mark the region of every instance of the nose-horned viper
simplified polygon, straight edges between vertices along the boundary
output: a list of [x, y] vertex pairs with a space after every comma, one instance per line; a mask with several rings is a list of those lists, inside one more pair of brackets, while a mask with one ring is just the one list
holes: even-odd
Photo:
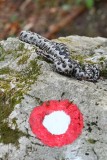
[[72, 76], [75, 77], [80, 80], [85, 80], [94, 82], [98, 80], [100, 72], [98, 68], [95, 65], [87, 64], [83, 66], [82, 66], [76, 61], [71, 59], [70, 57], [70, 53], [66, 45], [62, 43], [57, 43], [49, 40], [36, 33], [28, 31], [22, 31], [19, 36], [19, 38], [20, 40], [25, 42], [31, 44], [35, 45], [41, 49], [41, 52], [39, 54], [44, 57], [51, 61], [54, 65], [56, 71], [65, 75], [72, 77]]

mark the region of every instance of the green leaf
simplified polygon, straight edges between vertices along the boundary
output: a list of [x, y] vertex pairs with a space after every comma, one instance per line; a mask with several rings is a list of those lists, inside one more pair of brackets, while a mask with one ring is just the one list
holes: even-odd
[[85, 1], [87, 8], [91, 9], [94, 5], [94, 0], [85, 0]]

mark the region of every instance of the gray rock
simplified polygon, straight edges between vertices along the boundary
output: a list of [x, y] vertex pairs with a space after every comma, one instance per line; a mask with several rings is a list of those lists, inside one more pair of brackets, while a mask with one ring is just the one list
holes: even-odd
[[[73, 78], [66, 77], [57, 73], [53, 72], [52, 68], [52, 64], [50, 64], [43, 59], [37, 56], [36, 51], [38, 49], [33, 46], [23, 43], [16, 38], [9, 38], [5, 41], [1, 41], [0, 46], [0, 160], [106, 160], [107, 158], [107, 78], [107, 39], [99, 37], [97, 38], [93, 38], [74, 36], [70, 36], [65, 38], [60, 38], [56, 41], [65, 43], [69, 48], [71, 52], [71, 57], [83, 63], [89, 62], [98, 64], [98, 65], [101, 70], [101, 77], [97, 83], [93, 83], [85, 81], [79, 81]], [[83, 114], [84, 120], [84, 128], [82, 133], [77, 140], [73, 143], [60, 148], [56, 147], [52, 148], [45, 145], [33, 134], [31, 130], [28, 122], [30, 113], [35, 106], [40, 105], [44, 101], [53, 99], [68, 99], [78, 105], [79, 108]]]

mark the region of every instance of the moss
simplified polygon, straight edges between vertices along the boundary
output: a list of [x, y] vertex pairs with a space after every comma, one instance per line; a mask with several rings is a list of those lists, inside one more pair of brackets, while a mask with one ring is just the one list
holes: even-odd
[[[20, 56], [25, 55], [27, 52], [28, 54], [28, 49], [25, 48], [25, 44], [20, 42], [18, 46], [19, 47], [15, 47], [17, 48], [13, 50], [13, 49], [4, 50], [4, 48], [0, 43], [0, 61], [1, 61], [5, 60], [6, 56], [12, 54], [12, 57], [16, 59], [17, 58]], [[12, 43], [14, 42], [10, 42]], [[20, 52], [21, 50], [21, 54]], [[13, 45], [14, 45], [15, 44], [13, 44]]]
[[[5, 144], [11, 143], [16, 144], [18, 144], [18, 140], [20, 137], [25, 135], [24, 133], [20, 131], [16, 128], [17, 129], [13, 130], [9, 127], [8, 128], [8, 124], [9, 123], [5, 122], [8, 117], [13, 110], [15, 105], [20, 102], [20, 101], [22, 98], [22, 93], [20, 94], [18, 90], [17, 93], [15, 93], [16, 91], [12, 89], [13, 90], [9, 90], [7, 87], [7, 90], [4, 92], [1, 91], [0, 94], [0, 142], [4, 143]], [[13, 124], [15, 123], [15, 119], [13, 119]]]
[[56, 40], [54, 41], [61, 43], [70, 44], [71, 46], [72, 40], [69, 38], [65, 38], [61, 37]]
[[[25, 94], [29, 89], [29, 88], [34, 81], [36, 81], [37, 77], [37, 74], [39, 71], [34, 75], [33, 74], [38, 70], [32, 71], [33, 69], [31, 68], [28, 73], [22, 76], [22, 72], [19, 77], [19, 72], [16, 76], [18, 80], [18, 83], [17, 85], [16, 83], [16, 88], [11, 89], [10, 85], [10, 81], [6, 81], [2, 80], [0, 84], [2, 89], [4, 89], [4, 91], [1, 90], [0, 95], [0, 142], [2, 142], [6, 144], [11, 143], [16, 144], [14, 145], [18, 144], [18, 140], [21, 136], [25, 135], [25, 134], [17, 129], [17, 127], [16, 119], [13, 119], [13, 125], [14, 123], [16, 127], [15, 131], [8, 127], [8, 124], [4, 122], [8, 117], [10, 115], [14, 108], [16, 104], [19, 104], [23, 98], [23, 94]], [[18, 87], [18, 85], [19, 83], [20, 85], [20, 87]], [[31, 62], [31, 66], [33, 66], [32, 64]]]
[[79, 61], [80, 64], [83, 64], [84, 60], [85, 57], [81, 55], [71, 55], [71, 59]]
[[0, 69], [0, 75], [5, 74], [9, 74], [11, 71], [9, 67], [5, 67], [5, 68]]
[[9, 90], [10, 88], [10, 83], [9, 82], [11, 81], [0, 79], [0, 89], [6, 90], [4, 89]]
[[17, 50], [22, 51], [25, 49], [25, 44], [21, 42], [20, 42], [19, 46]]
[[[2, 77], [0, 80], [0, 117], [0, 142], [7, 144], [9, 143], [18, 144], [18, 140], [20, 137], [25, 135], [26, 137], [25, 133], [22, 132], [17, 129], [17, 126], [16, 119], [12, 119], [14, 120], [12, 121], [16, 128], [13, 130], [9, 127], [8, 126], [8, 122], [7, 124], [6, 120], [14, 109], [15, 105], [20, 103], [23, 98], [23, 95], [27, 93], [30, 89], [31, 84], [32, 84], [37, 80], [38, 76], [40, 73], [40, 67], [37, 63], [37, 60], [33, 60], [29, 63], [28, 67], [20, 72], [18, 72], [14, 70], [12, 70], [8, 67], [7, 67], [0, 69], [0, 73], [1, 75], [6, 74], [7, 76], [7, 78], [3, 79]], [[15, 86], [14, 88], [11, 88], [11, 86], [10, 82], [13, 82]]]
[[22, 55], [22, 56], [17, 63], [19, 65], [27, 63], [27, 61], [29, 57], [29, 55], [28, 54], [24, 55], [26, 54]]
[[0, 95], [0, 119], [1, 123], [4, 119], [8, 118], [8, 117], [13, 110], [15, 105], [19, 103], [23, 97], [23, 92], [19, 91], [21, 90], [16, 91], [15, 89], [9, 89], [11, 90], [8, 89], [6, 90], [4, 91], [6, 92], [2, 92], [1, 90]]
[[101, 76], [107, 78], [107, 69], [102, 69], [101, 72]]
[[100, 56], [99, 61], [104, 61], [106, 58], [105, 57], [101, 57]]
[[17, 129], [14, 130], [9, 127], [7, 122], [3, 122], [5, 123], [1, 123], [0, 126], [0, 136], [1, 134], [0, 138], [0, 142], [6, 144], [12, 143], [13, 144], [18, 145], [19, 143], [18, 144], [18, 139], [23, 136], [25, 136], [25, 134]]
[[71, 53], [71, 59], [78, 61], [80, 64], [81, 65], [85, 64], [84, 63], [94, 64], [96, 63], [94, 63], [91, 61], [90, 61], [86, 59], [90, 57], [83, 55], [72, 55]]
[[93, 139], [92, 139], [88, 139], [87, 141], [92, 144], [94, 144], [98, 141]]
[[19, 78], [20, 76], [20, 81], [23, 82], [30, 87], [30, 85], [34, 83], [37, 79], [38, 75], [42, 72], [40, 72], [40, 67], [37, 63], [37, 60], [31, 60], [29, 66], [25, 68], [27, 69], [22, 70], [20, 73]]
[[16, 127], [14, 128], [17, 128], [17, 118], [13, 118], [12, 120], [12, 124]]
[[13, 50], [9, 49], [11, 50], [4, 50], [4, 48], [0, 43], [0, 52], [2, 56], [2, 58], [6, 55], [11, 54]]
[[4, 50], [3, 46], [0, 44], [0, 56], [1, 56]]
[[[36, 60], [32, 60], [29, 65], [26, 69], [21, 71], [22, 72], [18, 72], [8, 69], [10, 68], [6, 68], [0, 69], [0, 74], [8, 74], [8, 78], [4, 80], [4, 79], [1, 78], [0, 83], [0, 87], [2, 90], [1, 89], [0, 104], [0, 112], [7, 108], [7, 106], [6, 108], [7, 105], [10, 112], [13, 110], [15, 104], [19, 103], [23, 97], [23, 94], [27, 93], [27, 92], [30, 88], [31, 84], [32, 84], [36, 81], [38, 76], [40, 73], [40, 66], [38, 65]], [[11, 89], [11, 87], [10, 82], [15, 79], [15, 88]], [[4, 117], [7, 118], [7, 117], [8, 116]], [[0, 115], [2, 115], [1, 113]], [[5, 91], [2, 91], [3, 90]]]
[[3, 47], [0, 43], [0, 61], [3, 61], [5, 57], [5, 52]]

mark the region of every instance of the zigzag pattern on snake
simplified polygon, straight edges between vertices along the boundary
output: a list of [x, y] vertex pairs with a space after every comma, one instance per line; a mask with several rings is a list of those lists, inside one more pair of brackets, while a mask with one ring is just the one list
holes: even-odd
[[36, 33], [28, 31], [22, 31], [19, 36], [19, 39], [24, 42], [35, 45], [42, 51], [38, 52], [39, 54], [40, 55], [46, 58], [51, 61], [54, 65], [55, 70], [60, 73], [71, 77], [73, 76], [74, 77], [77, 79], [81, 80], [85, 80], [93, 82], [96, 82], [98, 80], [100, 73], [100, 72], [96, 65], [87, 64], [82, 66], [76, 61], [71, 59], [70, 57], [70, 53], [66, 45], [62, 43], [57, 43], [47, 39]]

